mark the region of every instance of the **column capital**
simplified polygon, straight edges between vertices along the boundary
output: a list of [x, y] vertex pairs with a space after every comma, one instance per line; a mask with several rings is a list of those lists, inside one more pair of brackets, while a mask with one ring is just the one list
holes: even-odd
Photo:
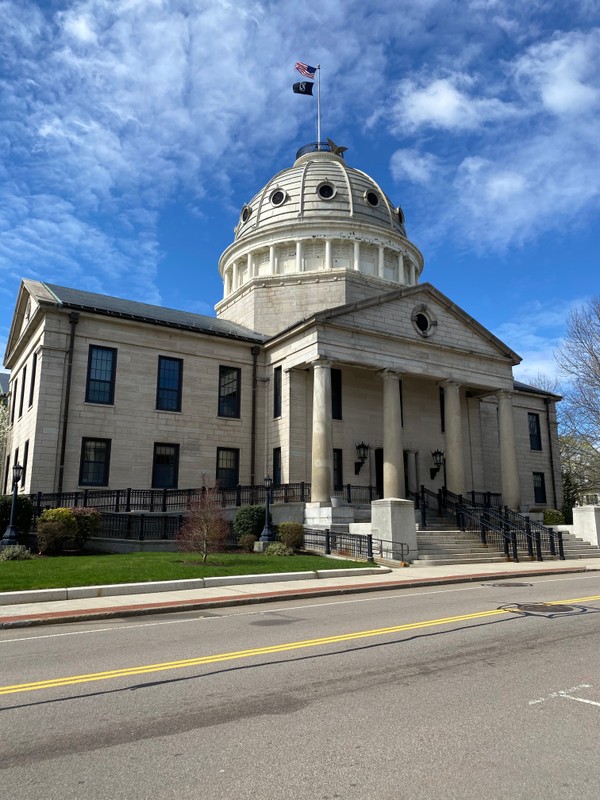
[[504, 389], [499, 389], [494, 392], [494, 393], [499, 399], [501, 398], [505, 398], [510, 399], [514, 396], [514, 392], [510, 390]]
[[406, 373], [401, 371], [388, 369], [384, 369], [379, 372], [383, 380], [397, 380], [401, 379], [402, 375]]
[[439, 385], [443, 388], [455, 388], [459, 389], [463, 385], [458, 381], [450, 379], [439, 381]]
[[317, 356], [316, 358], [309, 362], [310, 366], [314, 369], [319, 368], [324, 368], [331, 367], [333, 363], [332, 360], [324, 356]]

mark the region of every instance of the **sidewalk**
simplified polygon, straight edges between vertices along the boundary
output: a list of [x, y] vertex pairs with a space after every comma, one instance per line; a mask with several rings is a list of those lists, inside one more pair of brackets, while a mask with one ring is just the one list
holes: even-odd
[[361, 570], [328, 570], [319, 572], [245, 576], [166, 582], [151, 584], [129, 584], [110, 586], [0, 593], [0, 629], [49, 624], [221, 607], [360, 592], [391, 590], [467, 582], [531, 577], [540, 575], [569, 574], [600, 570], [600, 558], [565, 561], [504, 563], [397, 568], [376, 568]]

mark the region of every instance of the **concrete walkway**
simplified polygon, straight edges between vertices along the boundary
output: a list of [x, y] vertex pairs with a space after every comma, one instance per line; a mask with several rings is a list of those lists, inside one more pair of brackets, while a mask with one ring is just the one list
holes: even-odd
[[453, 565], [418, 568], [377, 568], [245, 576], [152, 583], [0, 593], [0, 629], [57, 623], [201, 609], [360, 592], [390, 590], [475, 581], [507, 579], [521, 579], [540, 575], [569, 574], [600, 570], [600, 558], [564, 561], [490, 563], [479, 565]]

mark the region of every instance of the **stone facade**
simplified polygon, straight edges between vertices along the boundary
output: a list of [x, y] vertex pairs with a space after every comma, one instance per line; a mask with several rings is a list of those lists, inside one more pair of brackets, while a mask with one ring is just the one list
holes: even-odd
[[[367, 175], [345, 167], [339, 156], [322, 152], [301, 156], [292, 168], [276, 176], [243, 210], [234, 243], [224, 252], [220, 265], [225, 295], [214, 319], [25, 280], [20, 289], [5, 362], [11, 373], [11, 427], [2, 486], [6, 488], [12, 462], [27, 460], [22, 492], [76, 490], [88, 486], [116, 488], [174, 485], [184, 488], [228, 482], [257, 483], [275, 472], [280, 483], [312, 483], [313, 501], [327, 507], [335, 484], [376, 487], [378, 496], [403, 498], [423, 485], [437, 491], [444, 483], [455, 492], [482, 491], [501, 492], [511, 507], [558, 506], [562, 503], [554, 395], [515, 383], [511, 372], [520, 357], [430, 284], [419, 282], [423, 256], [407, 238], [402, 214]], [[445, 470], [431, 476], [433, 450], [445, 453]], [[357, 443], [368, 444], [368, 457], [357, 471]], [[95, 403], [90, 389], [95, 380], [108, 393]], [[324, 183], [332, 187], [334, 202], [317, 194]], [[95, 360], [107, 357], [115, 374], [102, 371]], [[175, 404], [165, 409], [159, 397], [162, 388]], [[176, 373], [161, 373], [165, 364]]]

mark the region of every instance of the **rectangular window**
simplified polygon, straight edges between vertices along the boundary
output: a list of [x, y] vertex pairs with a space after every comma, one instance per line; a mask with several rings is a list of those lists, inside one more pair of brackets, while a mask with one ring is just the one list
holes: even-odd
[[223, 366], [219, 366], [219, 416], [223, 417], [236, 418], [240, 418], [240, 386], [241, 370], [238, 368]]
[[233, 488], [239, 484], [239, 449], [229, 448], [217, 448], [217, 456], [216, 479], [218, 486], [222, 488]]
[[403, 391], [402, 380], [399, 380], [400, 407], [401, 427], [405, 426], [404, 425], [403, 412]]
[[29, 440], [27, 440], [24, 445], [22, 464], [22, 472], [20, 482], [20, 486], [24, 488], [26, 478], [28, 461], [29, 447]]
[[10, 455], [7, 455], [5, 468], [4, 485], [4, 494], [6, 495], [8, 491], [8, 484], [10, 468]]
[[29, 407], [33, 406], [35, 383], [36, 378], [37, 362], [37, 353], [33, 353], [32, 366], [30, 383], [29, 398]]
[[83, 437], [82, 442], [79, 480], [79, 484], [85, 486], [107, 486], [109, 481], [109, 474], [111, 443], [111, 439], [98, 439]]
[[333, 480], [334, 490], [338, 491], [343, 488], [343, 453], [342, 449], [333, 449]]
[[273, 379], [273, 416], [276, 418], [281, 416], [282, 402], [282, 367], [279, 366], [274, 369]]
[[85, 398], [86, 402], [113, 405], [114, 401], [117, 349], [91, 345], [89, 349], [86, 394]]
[[175, 411], [177, 412], [181, 411], [183, 359], [159, 356], [158, 367], [157, 387], [156, 406], [157, 410]]
[[280, 486], [282, 482], [282, 462], [281, 447], [273, 448], [273, 469], [272, 473], [274, 486]]
[[547, 502], [546, 497], [545, 478], [544, 473], [538, 472], [534, 472], [533, 475], [534, 492], [535, 504], [544, 504]]
[[444, 388], [440, 386], [439, 391], [440, 415], [441, 433], [445, 433], [445, 407]]
[[152, 488], [177, 488], [178, 482], [179, 456], [179, 444], [163, 443], [154, 443], [152, 481]]
[[19, 418], [22, 416], [23, 412], [25, 395], [26, 381], [27, 368], [25, 364], [22, 371], [21, 384], [21, 388], [19, 404]]
[[528, 413], [528, 421], [530, 445], [530, 449], [539, 451], [542, 450], [540, 422], [539, 413]]
[[341, 420], [342, 418], [342, 374], [341, 370], [332, 368], [331, 371], [331, 386], [332, 408], [332, 419]]
[[11, 424], [13, 424], [15, 415], [15, 409], [17, 401], [18, 387], [18, 378], [16, 378], [13, 383], [12, 390], [10, 394], [11, 415], [10, 418]]

